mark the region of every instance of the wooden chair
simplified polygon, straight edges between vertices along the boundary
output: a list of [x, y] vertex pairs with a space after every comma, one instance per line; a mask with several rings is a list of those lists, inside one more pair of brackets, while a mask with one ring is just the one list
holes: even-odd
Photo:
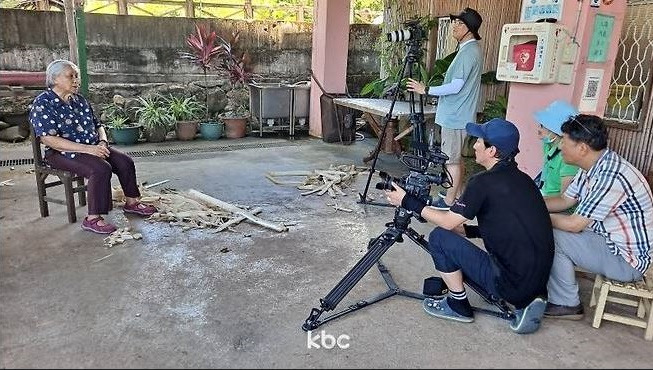
[[[608, 279], [598, 274], [597, 273], [592, 291], [592, 295], [590, 307], [596, 305], [592, 327], [599, 328], [602, 320], [606, 320], [643, 328], [645, 329], [645, 339], [650, 341], [653, 340], [653, 277], [645, 275], [642, 280], [636, 282], [626, 283], [619, 282]], [[611, 313], [605, 312], [607, 302], [610, 302], [637, 308], [636, 315], [627, 316], [624, 314]]]
[[[36, 179], [39, 205], [41, 217], [45, 217], [49, 216], [48, 202], [60, 204], [67, 206], [68, 219], [71, 224], [77, 221], [74, 194], [78, 192], [79, 206], [86, 206], [86, 189], [85, 180], [83, 177], [70, 172], [51, 168], [45, 161], [41, 149], [41, 142], [40, 137], [34, 137], [33, 129], [30, 138], [32, 145], [34, 160], [34, 170]], [[65, 200], [52, 198], [47, 195], [47, 189], [60, 185], [64, 185]], [[50, 175], [57, 176], [60, 180], [48, 182], [45, 181]], [[73, 188], [73, 181], [78, 185]]]

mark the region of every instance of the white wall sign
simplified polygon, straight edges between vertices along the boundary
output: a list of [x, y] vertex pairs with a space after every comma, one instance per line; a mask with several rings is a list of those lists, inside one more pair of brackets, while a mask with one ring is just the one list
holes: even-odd
[[580, 112], [595, 112], [597, 108], [599, 96], [601, 91], [601, 87], [604, 71], [603, 69], [587, 69], [586, 71], [582, 94], [578, 108]]
[[540, 19], [553, 18], [560, 20], [562, 16], [563, 6], [564, 0], [523, 0], [522, 5], [520, 21], [521, 23], [530, 22], [534, 22]]

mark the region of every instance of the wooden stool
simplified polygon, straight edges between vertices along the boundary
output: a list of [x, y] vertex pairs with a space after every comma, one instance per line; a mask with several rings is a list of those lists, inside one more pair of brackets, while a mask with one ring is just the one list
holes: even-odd
[[[597, 274], [595, 280], [592, 292], [590, 307], [596, 305], [592, 327], [599, 328], [601, 320], [607, 320], [644, 328], [646, 332], [644, 336], [646, 340], [653, 340], [653, 316], [652, 312], [653, 294], [653, 277], [645, 275], [642, 280], [636, 282], [624, 283], [611, 280]], [[615, 314], [605, 312], [607, 302], [615, 303], [637, 308], [636, 317]]]
[[[32, 145], [34, 160], [34, 170], [36, 179], [39, 205], [41, 217], [45, 217], [49, 216], [48, 202], [60, 204], [67, 206], [68, 219], [70, 223], [76, 223], [76, 211], [75, 206], [74, 193], [78, 193], [79, 203], [80, 207], [86, 205], [86, 190], [85, 179], [81, 176], [72, 173], [68, 171], [53, 169], [44, 161], [40, 145], [40, 137], [35, 137], [33, 129], [30, 138]], [[47, 189], [59, 185], [64, 185], [65, 200], [57, 199], [47, 196]], [[57, 181], [46, 182], [46, 178], [50, 175], [58, 176], [59, 180]], [[76, 181], [77, 186], [73, 188], [73, 181]]]

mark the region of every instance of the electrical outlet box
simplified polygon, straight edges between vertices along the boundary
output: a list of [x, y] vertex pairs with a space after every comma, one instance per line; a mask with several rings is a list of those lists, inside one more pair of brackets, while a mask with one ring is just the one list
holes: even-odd
[[572, 64], [575, 62], [578, 52], [579, 46], [571, 40], [567, 40], [562, 49], [561, 56], [561, 63], [565, 63]]

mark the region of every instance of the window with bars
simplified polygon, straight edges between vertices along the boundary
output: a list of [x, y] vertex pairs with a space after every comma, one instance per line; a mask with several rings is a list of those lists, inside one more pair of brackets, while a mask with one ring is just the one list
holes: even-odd
[[437, 41], [435, 59], [441, 59], [445, 57], [455, 51], [457, 44], [455, 40], [451, 35], [451, 19], [448, 17], [442, 17], [438, 18]]
[[605, 117], [610, 124], [625, 128], [640, 129], [646, 116], [647, 106], [653, 85], [653, 0], [628, 0], [627, 9], [618, 48], [614, 71], [611, 81], [605, 113]]

